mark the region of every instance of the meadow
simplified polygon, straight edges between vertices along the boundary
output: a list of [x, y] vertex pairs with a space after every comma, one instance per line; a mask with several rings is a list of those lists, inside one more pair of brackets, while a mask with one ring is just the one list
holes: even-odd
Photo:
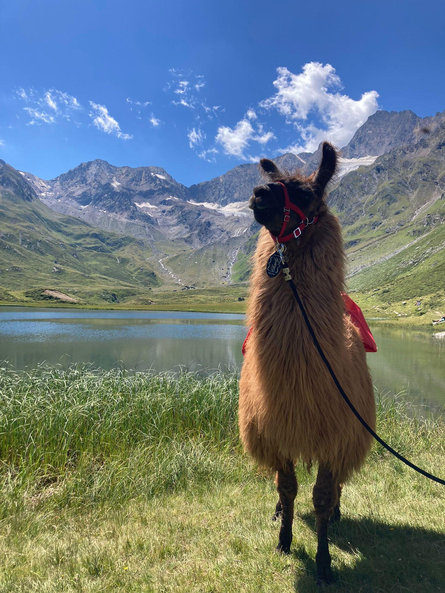
[[[5, 367], [0, 372], [0, 592], [197, 592], [216, 593], [293, 591], [303, 593], [318, 590], [314, 579], [316, 539], [311, 497], [315, 468], [311, 475], [298, 466], [299, 492], [291, 556], [281, 556], [274, 551], [279, 527], [270, 520], [276, 500], [272, 474], [255, 466], [240, 448], [237, 426], [237, 375], [217, 373], [205, 378], [191, 374], [107, 372], [88, 367], [75, 367], [65, 370], [43, 367], [21, 372]], [[337, 579], [329, 591], [380, 592], [440, 592], [444, 581], [445, 500], [443, 486], [428, 481], [390, 456], [380, 445], [374, 445], [366, 465], [343, 490], [341, 523], [331, 528], [331, 551]], [[425, 469], [444, 477], [445, 421], [409, 418], [401, 398], [393, 401], [378, 394], [378, 432], [403, 454]]]

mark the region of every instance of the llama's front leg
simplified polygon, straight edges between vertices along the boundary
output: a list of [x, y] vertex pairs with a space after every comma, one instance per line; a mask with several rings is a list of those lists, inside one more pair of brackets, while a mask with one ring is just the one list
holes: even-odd
[[292, 527], [294, 511], [294, 500], [296, 496], [298, 487], [294, 469], [294, 465], [292, 461], [288, 461], [281, 469], [278, 469], [276, 477], [276, 484], [279, 496], [279, 500], [275, 513], [281, 515], [281, 525], [277, 550], [286, 554], [290, 554], [290, 547], [292, 539]]
[[328, 583], [332, 582], [331, 559], [329, 552], [327, 533], [329, 520], [338, 502], [339, 492], [339, 487], [328, 467], [324, 465], [320, 465], [318, 472], [316, 483], [313, 490], [313, 500], [316, 516], [316, 523], [318, 544], [316, 556], [317, 576], [317, 581]]

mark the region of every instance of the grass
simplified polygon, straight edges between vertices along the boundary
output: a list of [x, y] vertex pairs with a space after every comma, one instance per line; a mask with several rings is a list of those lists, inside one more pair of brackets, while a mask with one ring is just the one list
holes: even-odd
[[15, 300], [5, 297], [0, 288], [0, 306], [14, 306], [64, 308], [111, 310], [153, 310], [215, 312], [224, 313], [244, 313], [246, 309], [248, 287], [246, 283], [205, 288], [199, 288], [187, 290], [166, 288], [141, 291], [131, 291], [130, 295], [116, 289], [113, 293], [117, 295], [118, 300], [104, 299], [104, 292], [101, 299], [96, 299], [87, 295], [83, 301], [77, 304], [68, 303], [49, 298], [36, 300], [31, 297], [27, 298], [17, 292]]
[[[106, 372], [78, 366], [65, 371], [43, 367], [19, 372], [5, 367], [0, 374], [0, 486], [0, 592], [94, 592], [234, 592], [317, 591], [313, 577], [316, 542], [311, 505], [311, 489], [314, 478], [298, 467], [299, 491], [292, 553], [289, 558], [276, 555], [277, 526], [270, 521], [276, 497], [271, 476], [254, 465], [241, 451], [237, 431], [237, 376], [217, 374], [204, 378], [189, 374]], [[344, 488], [342, 522], [331, 530], [333, 565], [339, 580], [329, 591], [403, 592], [438, 592], [443, 584], [443, 525], [438, 522], [445, 510], [442, 488], [411, 471], [375, 445], [363, 470]], [[439, 418], [435, 423], [407, 417], [401, 404], [381, 399], [378, 407], [379, 433], [414, 462], [439, 475], [444, 473], [445, 423]]]

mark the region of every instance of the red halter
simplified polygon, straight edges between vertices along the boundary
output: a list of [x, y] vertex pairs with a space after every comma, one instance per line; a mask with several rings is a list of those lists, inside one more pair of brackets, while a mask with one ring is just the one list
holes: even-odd
[[[296, 240], [301, 234], [304, 229], [318, 221], [318, 216], [313, 217], [310, 221], [301, 209], [290, 201], [288, 191], [284, 183], [278, 182], [282, 186], [284, 195], [284, 216], [282, 226], [279, 235], [275, 236], [271, 233], [273, 239], [280, 243], [285, 243], [295, 238]], [[291, 210], [297, 213], [301, 220], [300, 224], [291, 232], [285, 235], [284, 234], [285, 230], [290, 219], [290, 212]]]

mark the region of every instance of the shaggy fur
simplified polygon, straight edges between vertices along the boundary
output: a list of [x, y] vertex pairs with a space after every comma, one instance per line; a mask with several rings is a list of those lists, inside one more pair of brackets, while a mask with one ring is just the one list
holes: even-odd
[[[365, 351], [357, 330], [345, 313], [341, 292], [344, 288], [344, 252], [339, 221], [329, 210], [324, 198], [324, 188], [336, 169], [336, 152], [325, 142], [322, 162], [318, 172], [306, 179], [295, 176], [284, 176], [271, 161], [262, 160], [262, 168], [273, 182], [256, 189], [250, 203], [256, 219], [266, 227], [261, 229], [254, 260], [248, 311], [248, 323], [253, 329], [247, 345], [240, 381], [239, 414], [240, 435], [245, 448], [260, 464], [277, 470], [277, 487], [281, 497], [276, 510], [282, 514], [284, 504], [288, 507], [283, 534], [278, 547], [286, 552], [290, 546], [293, 504], [297, 488], [296, 481], [291, 494], [281, 493], [279, 483], [293, 483], [293, 461], [301, 460], [309, 466], [314, 462], [318, 463], [319, 473], [314, 493], [314, 503], [318, 518], [323, 518], [319, 531], [318, 573], [321, 580], [330, 580], [330, 560], [323, 532], [327, 521], [334, 511], [338, 514], [340, 486], [363, 462], [371, 444], [371, 437], [354, 416], [341, 397], [315, 348], [291, 290], [280, 274], [273, 279], [266, 275], [266, 263], [276, 247], [269, 231], [278, 234], [283, 218], [283, 195], [278, 179], [286, 184], [291, 201], [298, 205], [309, 217], [318, 213], [318, 223], [306, 228], [301, 237], [286, 244], [286, 255], [291, 273], [321, 346], [343, 388], [358, 411], [371, 427], [375, 427], [375, 408], [372, 384], [365, 358]], [[292, 215], [287, 232], [291, 231], [299, 221]], [[319, 556], [325, 558], [321, 562], [329, 566], [319, 566]]]

